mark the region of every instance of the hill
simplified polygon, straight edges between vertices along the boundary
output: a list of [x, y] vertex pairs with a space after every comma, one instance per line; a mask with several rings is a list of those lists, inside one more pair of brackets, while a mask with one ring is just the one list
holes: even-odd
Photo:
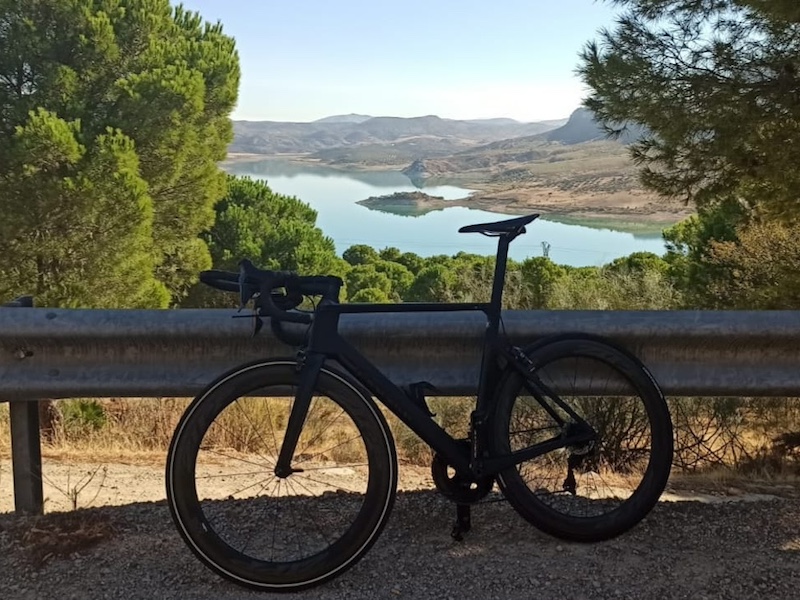
[[[341, 148], [345, 152], [357, 146], [375, 146], [401, 143], [409, 150], [401, 161], [407, 163], [416, 158], [450, 153], [457, 150], [499, 140], [543, 133], [558, 126], [562, 122], [523, 123], [508, 119], [493, 119], [468, 121], [445, 119], [433, 115], [411, 118], [387, 117], [367, 117], [363, 115], [333, 116], [309, 123], [262, 121], [234, 121], [234, 140], [229, 149], [233, 153], [277, 154], [309, 154]], [[337, 161], [336, 151], [326, 157], [326, 160]]]
[[402, 171], [417, 185], [421, 186], [446, 181], [460, 180], [465, 184], [481, 181], [494, 190], [506, 189], [532, 184], [554, 188], [565, 192], [589, 187], [597, 191], [614, 192], [628, 191], [639, 188], [636, 169], [630, 160], [624, 145], [612, 140], [600, 140], [568, 144], [546, 141], [539, 135], [498, 141], [457, 152], [452, 155], [416, 160]]
[[549, 132], [543, 136], [547, 141], [563, 143], [564, 144], [572, 144], [605, 139], [606, 136], [604, 132], [594, 119], [592, 113], [588, 110], [584, 108], [579, 108], [572, 113], [567, 121], [564, 125]]
[[[595, 120], [590, 110], [583, 108], [579, 108], [572, 113], [565, 124], [542, 135], [541, 138], [551, 142], [556, 142], [564, 144], [574, 144], [609, 139], [603, 128]], [[636, 140], [645, 133], [644, 129], [631, 125], [623, 134], [616, 139], [623, 144], [627, 144]]]

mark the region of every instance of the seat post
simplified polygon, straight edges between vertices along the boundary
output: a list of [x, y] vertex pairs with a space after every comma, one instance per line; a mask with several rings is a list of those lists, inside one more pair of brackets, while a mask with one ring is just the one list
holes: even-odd
[[509, 246], [513, 237], [508, 235], [502, 235], [498, 237], [498, 245], [495, 264], [493, 282], [491, 299], [490, 301], [492, 310], [489, 316], [490, 326], [495, 327], [499, 324], [499, 318], [502, 305], [502, 298], [504, 286], [504, 282], [507, 266], [507, 261]]

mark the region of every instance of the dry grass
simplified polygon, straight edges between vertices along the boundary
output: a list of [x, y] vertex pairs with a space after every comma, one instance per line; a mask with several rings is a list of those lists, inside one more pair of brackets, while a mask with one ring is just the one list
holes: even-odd
[[[291, 397], [248, 397], [234, 402], [223, 410], [205, 434], [203, 446], [214, 449], [225, 449], [225, 455], [231, 452], [276, 457], [283, 442], [283, 433], [288, 422], [293, 402]], [[320, 396], [312, 399], [308, 415], [297, 445], [298, 458], [313, 456], [318, 460], [344, 462], [363, 460], [363, 445], [358, 431], [349, 416], [336, 404], [327, 398]]]
[[0, 403], [0, 458], [9, 458], [11, 454], [10, 418], [9, 417], [9, 407], [8, 403]]
[[[68, 400], [55, 403], [57, 414], [51, 439], [43, 440], [42, 453], [45, 458], [84, 463], [121, 462], [127, 464], [144, 464], [163, 461], [176, 425], [190, 400], [169, 398]], [[209, 440], [212, 445], [240, 452], [262, 452], [272, 450], [273, 438], [258, 433], [259, 425], [280, 431], [288, 416], [289, 400], [279, 398], [265, 399], [251, 398], [222, 413], [218, 426], [209, 431]], [[456, 437], [466, 437], [469, 418], [475, 398], [456, 398], [430, 398], [429, 403], [438, 423]], [[393, 415], [384, 409], [384, 413], [395, 437], [401, 460], [414, 464], [430, 464], [431, 450], [410, 430]], [[317, 447], [334, 446], [336, 437], [342, 438], [346, 433], [333, 427], [328, 431], [322, 431], [332, 417], [331, 407], [318, 404], [311, 408], [316, 417], [304, 431], [302, 440], [314, 439]], [[0, 414], [0, 423], [6, 438], [0, 437], [0, 456], [10, 456], [10, 438], [7, 434], [7, 406]], [[81, 404], [100, 407], [101, 411], [86, 410], [82, 412], [76, 409]], [[345, 457], [335, 456], [340, 461]]]
[[161, 398], [133, 399], [68, 400], [55, 402], [56, 414], [51, 437], [43, 440], [42, 454], [49, 458], [66, 457], [70, 460], [85, 462], [118, 461], [128, 463], [144, 463], [163, 460], [173, 433], [182, 414], [188, 404], [189, 399]]
[[681, 471], [699, 473], [729, 471], [761, 478], [792, 477], [800, 474], [800, 426], [800, 404], [795, 398], [688, 398], [672, 399], [670, 409], [676, 432], [675, 466]]
[[[782, 476], [791, 477], [800, 473], [800, 435], [791, 433], [800, 431], [800, 403], [795, 399], [702, 399], [673, 399], [671, 410], [676, 432], [676, 470], [724, 478], [731, 469], [762, 477]], [[100, 464], [114, 462], [129, 464], [150, 464], [162, 462], [177, 424], [189, 400], [169, 398], [74, 400], [56, 402], [57, 415], [50, 438], [43, 440], [42, 451], [44, 457], [68, 462]], [[267, 443], [273, 447], [276, 442], [256, 433], [260, 425], [267, 425], [279, 431], [287, 419], [289, 402], [285, 399], [272, 399], [267, 402], [254, 400], [243, 409], [229, 410], [223, 417], [223, 425], [210, 432], [212, 444], [242, 452], [263, 452]], [[428, 404], [440, 425], [456, 437], [465, 437], [474, 397], [428, 398]], [[432, 457], [430, 449], [393, 415], [383, 410], [394, 436], [401, 461], [417, 465], [429, 465]], [[343, 440], [348, 433], [334, 427], [327, 431], [330, 412], [316, 407], [317, 418], [304, 433], [304, 440], [314, 439], [317, 446], [335, 446], [336, 435]], [[0, 457], [7, 459], [10, 455], [8, 404], [0, 404]], [[335, 455], [331, 459], [346, 460], [345, 456]]]
[[[469, 417], [475, 405], [475, 397], [432, 397], [427, 399], [427, 404], [438, 424], [454, 437], [466, 439], [469, 425]], [[430, 465], [433, 455], [432, 450], [412, 431], [395, 416], [387, 410], [381, 406], [384, 415], [394, 436], [399, 459], [409, 464], [424, 466]]]

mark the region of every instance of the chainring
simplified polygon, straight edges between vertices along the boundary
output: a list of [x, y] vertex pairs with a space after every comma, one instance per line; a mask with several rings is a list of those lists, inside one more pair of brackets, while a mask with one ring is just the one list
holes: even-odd
[[[432, 477], [438, 491], [449, 500], [459, 504], [473, 504], [479, 502], [491, 492], [495, 479], [491, 476], [477, 477], [465, 477], [458, 474], [453, 467], [446, 462], [444, 458], [435, 453], [431, 465]], [[470, 448], [470, 440], [460, 440], [459, 442], [468, 452]]]

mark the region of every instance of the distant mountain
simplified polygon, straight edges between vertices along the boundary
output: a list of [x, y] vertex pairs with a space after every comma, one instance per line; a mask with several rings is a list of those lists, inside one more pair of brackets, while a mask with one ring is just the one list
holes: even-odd
[[372, 118], [370, 115], [362, 115], [354, 113], [351, 113], [346, 115], [338, 115], [330, 116], [315, 120], [314, 123], [361, 123]]
[[469, 119], [465, 121], [475, 124], [496, 125], [518, 125], [522, 123], [514, 119], [506, 118], [490, 118], [488, 119]]
[[595, 120], [592, 112], [584, 108], [579, 108], [572, 113], [567, 121], [564, 125], [549, 132], [544, 136], [547, 141], [558, 142], [565, 144], [573, 144], [590, 141], [605, 139], [605, 133]]
[[[564, 144], [576, 144], [586, 142], [603, 140], [608, 138], [604, 130], [596, 121], [592, 112], [585, 108], [579, 108], [572, 113], [566, 123], [562, 126], [552, 130], [542, 136], [546, 141], [557, 142]], [[635, 126], [630, 126], [617, 140], [624, 144], [630, 143], [641, 137], [646, 132], [643, 128]]]
[[[420, 187], [430, 180], [447, 180], [452, 178], [471, 179], [489, 181], [500, 186], [535, 185], [566, 181], [574, 183], [580, 179], [575, 173], [592, 173], [591, 177], [607, 178], [617, 186], [621, 175], [626, 182], [620, 189], [630, 189], [635, 178], [625, 145], [616, 140], [609, 140], [593, 120], [587, 122], [580, 113], [569, 120], [571, 124], [544, 134], [504, 139], [464, 149], [456, 152], [416, 159], [401, 171]], [[591, 156], [591, 164], [586, 163]]]
[[510, 119], [460, 120], [443, 119], [432, 115], [410, 118], [388, 117], [367, 117], [363, 115], [339, 115], [308, 123], [296, 123], [265, 121], [234, 121], [234, 140], [229, 149], [232, 152], [244, 152], [266, 154], [308, 154], [327, 151], [327, 160], [336, 160], [336, 150], [351, 154], [353, 148], [380, 145], [402, 145], [405, 151], [397, 158], [406, 161], [429, 156], [428, 150], [437, 155], [509, 138], [529, 136], [546, 132], [558, 126], [560, 122], [523, 123]]

